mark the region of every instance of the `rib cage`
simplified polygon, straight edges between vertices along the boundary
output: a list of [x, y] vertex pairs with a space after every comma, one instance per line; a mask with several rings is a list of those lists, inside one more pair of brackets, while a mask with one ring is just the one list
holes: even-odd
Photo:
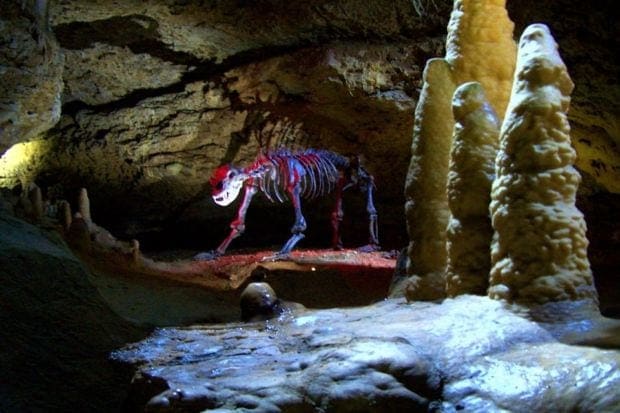
[[302, 198], [310, 199], [325, 195], [334, 189], [342, 171], [349, 167], [349, 159], [330, 151], [324, 150], [308, 149], [298, 152], [292, 152], [286, 149], [279, 150], [262, 155], [246, 172], [254, 176], [261, 191], [272, 201], [284, 202], [286, 198], [286, 189], [295, 179], [299, 178], [301, 193]]

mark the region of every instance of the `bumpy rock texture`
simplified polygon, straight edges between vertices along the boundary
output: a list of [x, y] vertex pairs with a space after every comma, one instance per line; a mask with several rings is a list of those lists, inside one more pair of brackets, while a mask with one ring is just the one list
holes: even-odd
[[481, 85], [475, 81], [461, 85], [456, 91], [452, 100], [455, 123], [447, 185], [450, 214], [447, 230], [447, 251], [446, 290], [449, 296], [455, 296], [461, 294], [486, 294], [490, 267], [490, 247], [493, 231], [489, 214], [489, 207], [492, 183], [495, 176], [495, 160], [497, 152], [500, 123], [495, 112], [488, 102]]
[[586, 225], [582, 214], [575, 206], [576, 194], [581, 175], [572, 167], [576, 154], [571, 145], [570, 128], [566, 114], [568, 110], [573, 85], [547, 26], [535, 24], [528, 27], [521, 36], [514, 84], [505, 120], [502, 126], [490, 207], [493, 226], [495, 231], [491, 253], [492, 264], [489, 293], [491, 297], [522, 301], [539, 301], [573, 299], [596, 296], [587, 251]]
[[0, 5], [2, 13], [0, 17], [0, 155], [15, 143], [41, 138], [41, 134], [51, 128], [59, 120], [61, 111], [61, 97], [63, 89], [63, 69], [64, 57], [48, 23], [48, 10], [46, 1], [41, 2], [32, 0], [19, 1], [1, 0]]
[[[615, 323], [591, 317], [590, 308], [573, 303], [563, 310], [572, 313], [572, 322], [534, 322], [503, 307], [502, 303], [482, 297], [461, 296], [441, 304], [419, 303], [408, 305], [401, 300], [387, 300], [370, 307], [313, 311], [284, 315], [280, 319], [263, 323], [162, 329], [148, 339], [115, 354], [115, 358], [141, 366], [132, 383], [131, 405], [138, 411], [200, 411], [206, 409], [223, 412], [245, 409], [265, 411], [339, 411], [378, 412], [439, 410], [444, 411], [614, 411], [620, 408], [620, 396], [616, 390], [620, 383], [620, 351], [602, 350], [591, 345], [619, 346]], [[565, 340], [576, 339], [581, 345], [563, 344], [558, 338]]]
[[[51, 102], [64, 101], [62, 122], [41, 141], [16, 147], [1, 161], [0, 180], [2, 187], [28, 187], [33, 180], [42, 188], [43, 197], [72, 199], [79, 187], [89, 187], [97, 221], [120, 237], [138, 237], [145, 247], [187, 244], [202, 249], [215, 246], [225, 233], [232, 211], [215, 209], [205, 196], [207, 177], [218, 163], [251, 159], [260, 144], [301, 144], [364, 154], [372, 173], [376, 174], [381, 232], [385, 248], [399, 248], [407, 243], [402, 215], [404, 200], [402, 193], [409, 157], [412, 111], [418, 101], [422, 68], [428, 58], [442, 54], [451, 1], [312, 1], [293, 5], [281, 0], [256, 3], [210, 2], [203, 4], [150, 1], [139, 3], [67, 0], [50, 2], [50, 26], [61, 46], [56, 50], [50, 37], [47, 57], [36, 47], [37, 29], [30, 33], [24, 28], [37, 20], [36, 5], [47, 2], [23, 2], [25, 9], [9, 1], [3, 9], [4, 34], [2, 87], [28, 84], [2, 93], [2, 102], [38, 95], [26, 107], [2, 108], [6, 140], [9, 130], [31, 131], [30, 119], [46, 113], [35, 129], [42, 131], [53, 125], [58, 113]], [[544, 3], [507, 2], [508, 13], [519, 34], [527, 23], [544, 20], [555, 34], [576, 85], [569, 117], [578, 154], [577, 167], [586, 174], [579, 202], [590, 224], [591, 251], [595, 272], [608, 270], [619, 225], [605, 213], [615, 198], [618, 168], [618, 93], [616, 53], [618, 46], [611, 0], [600, 1], [595, 9], [574, 0], [556, 0]], [[504, 60], [511, 52], [511, 28], [502, 12], [501, 2], [468, 2], [458, 2], [451, 25], [485, 28], [468, 36], [451, 36], [445, 59], [463, 70], [463, 81], [478, 76], [488, 94], [499, 95], [510, 66], [496, 66], [498, 76], [484, 73], [483, 63]], [[261, 203], [250, 212], [248, 234], [237, 246], [276, 244], [291, 225], [286, 208]], [[325, 244], [329, 207], [319, 204], [307, 207], [315, 223], [305, 245]], [[365, 241], [355, 221], [364, 222], [363, 204], [359, 203], [344, 211], [353, 236], [344, 243], [354, 246]], [[36, 85], [17, 79], [14, 62], [29, 60], [34, 72], [48, 70], [51, 75], [41, 75]], [[419, 222], [429, 221], [412, 219], [409, 231], [422, 231]], [[4, 145], [29, 138], [27, 134], [13, 135]], [[55, 63], [48, 67], [33, 64], [48, 58]], [[498, 45], [473, 40], [502, 39]], [[55, 69], [63, 54], [66, 62], [62, 70]], [[442, 205], [439, 221], [445, 221], [445, 198]], [[60, 98], [55, 86], [65, 82]], [[504, 78], [492, 87], [489, 78]], [[421, 274], [427, 270], [418, 258]]]
[[[207, 5], [153, 2], [121, 4], [105, 1], [92, 2], [66, 1], [51, 3], [51, 24], [66, 57], [63, 117], [42, 147], [15, 148], [1, 174], [2, 186], [26, 185], [35, 180], [51, 198], [60, 195], [69, 200], [77, 184], [89, 188], [97, 220], [116, 234], [131, 237], [166, 232], [166, 241], [185, 242], [199, 248], [212, 247], [226, 230], [231, 211], [215, 209], [206, 196], [208, 176], [219, 163], [248, 161], [256, 155], [260, 146], [314, 146], [363, 155], [378, 184], [383, 231], [388, 235], [385, 247], [395, 247], [406, 242], [402, 222], [402, 184], [408, 159], [409, 131], [423, 61], [442, 50], [442, 28], [447, 2], [347, 2], [315, 1], [294, 5], [281, 1], [241, 4], [233, 2], [211, 2]], [[258, 215], [271, 217], [265, 220], [248, 219], [252, 245], [269, 245], [290, 227], [285, 207], [272, 207], [263, 200], [253, 207]], [[365, 214], [363, 203], [354, 204], [345, 211], [345, 224], [354, 228], [345, 244], [360, 245], [365, 241], [355, 222]], [[315, 233], [308, 233], [308, 244], [326, 243], [324, 234], [329, 227], [327, 208], [320, 204], [307, 207], [319, 211]], [[25, 164], [20, 159], [24, 151], [30, 155]]]
[[465, 82], [478, 80], [487, 91], [491, 106], [502, 116], [509, 92], [515, 58], [515, 46], [512, 32], [514, 25], [507, 14], [504, 1], [485, 1], [465, 0], [455, 2], [448, 26], [445, 59], [430, 60], [425, 68], [424, 88], [416, 108], [411, 151], [412, 155], [405, 185], [405, 208], [409, 238], [407, 272], [411, 276], [406, 295], [411, 299], [432, 299], [445, 297], [446, 235], [449, 213], [446, 189], [454, 120], [451, 107], [452, 96], [456, 87]]

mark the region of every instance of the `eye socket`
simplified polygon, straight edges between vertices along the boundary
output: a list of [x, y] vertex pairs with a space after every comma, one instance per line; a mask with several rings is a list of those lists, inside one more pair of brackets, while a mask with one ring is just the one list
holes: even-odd
[[230, 171], [228, 174], [227, 178], [230, 179], [237, 175], [238, 174], [234, 171]]
[[223, 188], [223, 183], [224, 182], [220, 181], [216, 184], [215, 188], [218, 190], [224, 189]]

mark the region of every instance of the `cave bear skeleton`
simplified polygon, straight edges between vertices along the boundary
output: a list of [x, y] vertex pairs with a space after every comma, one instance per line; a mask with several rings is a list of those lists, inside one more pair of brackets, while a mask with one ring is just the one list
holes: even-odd
[[366, 251], [374, 251], [379, 249], [377, 214], [373, 199], [374, 179], [361, 164], [358, 157], [345, 157], [329, 150], [307, 149], [294, 152], [286, 149], [280, 149], [275, 151], [261, 153], [250, 166], [241, 168], [230, 165], [224, 165], [215, 170], [210, 180], [213, 200], [218, 206], [228, 206], [236, 199], [243, 189], [243, 197], [234, 220], [230, 224], [231, 231], [215, 251], [198, 254], [196, 259], [211, 259], [224, 254], [231, 242], [245, 231], [245, 217], [253, 196], [260, 191], [271, 201], [285, 202], [287, 196], [292, 203], [295, 213], [295, 221], [291, 229], [292, 234], [277, 255], [287, 255], [304, 236], [307, 225], [301, 209], [301, 198], [312, 199], [335, 191], [335, 205], [331, 216], [332, 236], [332, 248], [341, 249], [342, 245], [339, 229], [343, 217], [342, 194], [346, 189], [355, 188], [366, 195], [366, 206], [369, 217], [369, 244], [359, 250]]

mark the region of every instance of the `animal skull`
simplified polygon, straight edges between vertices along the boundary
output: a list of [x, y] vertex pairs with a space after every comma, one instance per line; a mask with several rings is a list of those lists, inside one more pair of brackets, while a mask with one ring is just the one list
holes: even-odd
[[247, 176], [239, 169], [225, 164], [217, 169], [210, 181], [212, 186], [212, 197], [215, 203], [220, 206], [229, 206], [238, 196], [245, 180]]

